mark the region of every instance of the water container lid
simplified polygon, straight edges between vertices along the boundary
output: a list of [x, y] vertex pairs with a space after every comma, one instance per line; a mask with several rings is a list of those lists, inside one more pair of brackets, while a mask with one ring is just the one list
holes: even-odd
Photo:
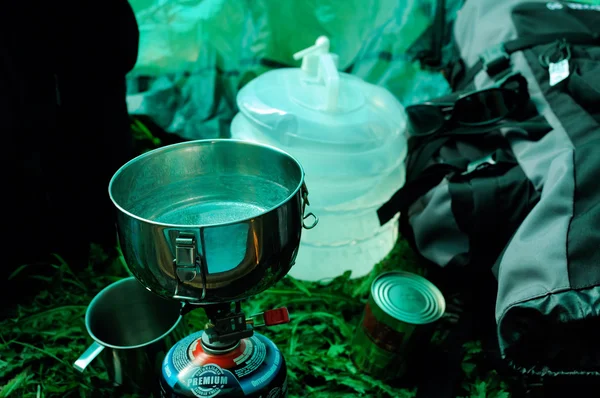
[[337, 71], [338, 56], [329, 52], [330, 43], [327, 37], [319, 37], [314, 45], [293, 55], [296, 60], [302, 59], [302, 66], [298, 68], [283, 68], [268, 72], [252, 80], [241, 89], [237, 97], [238, 108], [252, 125], [281, 146], [293, 149], [314, 149], [321, 152], [336, 151], [362, 152], [381, 147], [392, 136], [402, 133], [405, 121], [403, 108], [393, 95], [383, 88], [370, 84], [355, 76]]

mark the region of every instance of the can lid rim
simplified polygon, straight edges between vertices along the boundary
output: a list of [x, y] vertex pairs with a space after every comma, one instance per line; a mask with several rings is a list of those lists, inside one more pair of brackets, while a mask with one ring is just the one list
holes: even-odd
[[[371, 289], [371, 297], [375, 304], [387, 315], [399, 321], [417, 325], [421, 325], [435, 322], [443, 316], [446, 306], [444, 297], [440, 290], [430, 281], [419, 275], [403, 271], [391, 271], [380, 275], [373, 281]], [[408, 298], [409, 301], [399, 302], [402, 298]]]

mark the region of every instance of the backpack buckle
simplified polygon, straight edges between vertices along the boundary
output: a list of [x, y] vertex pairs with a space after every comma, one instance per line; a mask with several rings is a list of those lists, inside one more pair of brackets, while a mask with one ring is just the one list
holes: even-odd
[[475, 160], [469, 163], [466, 170], [460, 174], [464, 176], [470, 174], [474, 172], [488, 167], [496, 164], [497, 163], [494, 157], [494, 152], [480, 159]]
[[505, 70], [510, 67], [510, 55], [506, 52], [503, 42], [485, 50], [480, 56], [483, 66], [483, 68], [487, 73], [492, 78]]

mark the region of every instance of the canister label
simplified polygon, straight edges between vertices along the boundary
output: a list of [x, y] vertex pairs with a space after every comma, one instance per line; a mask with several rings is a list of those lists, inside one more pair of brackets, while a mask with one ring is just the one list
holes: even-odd
[[362, 326], [370, 339], [379, 347], [387, 351], [394, 352], [400, 352], [404, 341], [405, 333], [393, 329], [381, 321], [378, 320], [373, 314], [368, 302], [365, 308]]
[[202, 331], [187, 337], [175, 345], [166, 356], [163, 362], [163, 370], [161, 384], [163, 391], [163, 397], [190, 397], [209, 398], [225, 396], [229, 397], [276, 398], [287, 397], [286, 372], [285, 362], [279, 351], [272, 342], [257, 333], [252, 337], [241, 340], [239, 345], [227, 353], [216, 355], [204, 351], [201, 341]]
[[237, 366], [242, 365], [234, 370], [236, 376], [240, 378], [256, 371], [265, 360], [266, 356], [266, 347], [262, 342], [255, 337], [253, 337], [244, 341], [245, 347], [241, 355], [233, 359]]
[[198, 397], [211, 398], [219, 395], [228, 383], [228, 377], [218, 365], [212, 364], [208, 364], [197, 369], [192, 373], [190, 374], [186, 381], [188, 388]]
[[405, 370], [405, 362], [402, 353], [389, 351], [382, 348], [377, 345], [366, 332], [364, 327], [358, 326], [356, 334], [352, 346], [353, 350], [352, 357], [354, 364], [362, 371], [380, 379], [392, 379], [401, 376]]

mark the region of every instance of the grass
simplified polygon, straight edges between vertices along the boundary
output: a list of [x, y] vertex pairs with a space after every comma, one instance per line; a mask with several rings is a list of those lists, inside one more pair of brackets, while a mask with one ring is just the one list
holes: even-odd
[[[48, 264], [21, 267], [10, 276], [14, 280], [34, 279], [43, 287], [36, 295], [13, 310], [13, 315], [0, 323], [0, 397], [65, 397], [112, 396], [113, 392], [101, 363], [94, 363], [81, 375], [71, 365], [90, 343], [84, 328], [84, 313], [91, 298], [105, 286], [129, 274], [120, 257], [109, 258], [100, 247], [94, 247], [93, 254], [87, 267], [76, 274], [58, 255]], [[244, 304], [248, 314], [285, 304], [292, 314], [291, 323], [260, 331], [275, 342], [283, 352], [289, 367], [288, 374], [291, 397], [353, 397], [359, 395], [374, 397], [415, 397], [415, 386], [393, 387], [355, 369], [350, 357], [350, 343], [356, 326], [360, 320], [371, 282], [375, 275], [387, 269], [404, 269], [421, 273], [410, 249], [402, 239], [391, 254], [367, 277], [350, 281], [347, 274], [327, 283], [306, 283], [286, 277], [275, 286]], [[494, 371], [477, 372], [477, 363], [486, 360], [480, 342], [467, 343], [467, 354], [463, 363], [465, 397], [509, 397], [505, 384]], [[203, 313], [197, 311], [186, 315], [186, 320], [191, 327], [199, 330], [203, 325]], [[445, 324], [441, 322], [441, 332]], [[93, 270], [103, 269], [102, 273]]]

